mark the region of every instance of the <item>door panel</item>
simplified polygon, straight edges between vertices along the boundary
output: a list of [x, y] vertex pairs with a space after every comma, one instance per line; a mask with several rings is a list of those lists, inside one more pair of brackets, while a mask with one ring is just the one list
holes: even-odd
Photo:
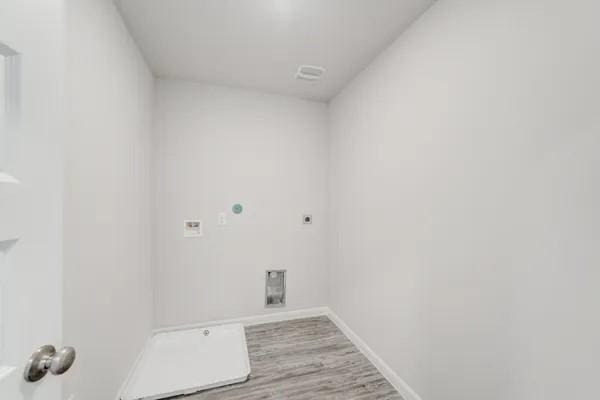
[[[62, 345], [62, 153], [62, 99], [64, 72], [63, 2], [59, 0], [1, 0], [0, 5], [0, 51], [4, 55], [1, 70], [3, 77], [0, 89], [2, 111], [0, 125], [0, 200], [0, 399], [21, 400], [61, 400], [61, 377], [49, 375], [37, 383], [26, 383], [23, 378], [23, 368], [28, 358], [35, 349], [44, 344]], [[11, 71], [8, 78], [5, 72], [8, 64]], [[15, 184], [15, 177], [21, 184]]]

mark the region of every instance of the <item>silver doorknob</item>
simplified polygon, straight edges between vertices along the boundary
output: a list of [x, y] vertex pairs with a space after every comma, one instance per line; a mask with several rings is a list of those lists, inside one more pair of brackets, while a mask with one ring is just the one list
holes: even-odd
[[46, 345], [37, 349], [30, 357], [25, 367], [24, 374], [24, 379], [28, 382], [36, 382], [43, 378], [49, 370], [54, 375], [60, 375], [66, 372], [74, 363], [76, 356], [75, 348], [69, 347], [64, 347], [57, 352], [53, 345]]

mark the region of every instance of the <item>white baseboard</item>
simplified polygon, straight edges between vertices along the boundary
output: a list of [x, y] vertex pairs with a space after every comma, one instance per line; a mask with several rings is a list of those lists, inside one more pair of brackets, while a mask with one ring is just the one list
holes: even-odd
[[[328, 307], [318, 307], [306, 309], [266, 314], [222, 320], [211, 321], [182, 325], [153, 329], [153, 335], [166, 332], [181, 330], [201, 328], [211, 326], [235, 323], [241, 323], [245, 326], [284, 321], [303, 318], [307, 318], [326, 315], [365, 356], [402, 396], [406, 400], [422, 400], [420, 396], [382, 360], [344, 321]], [[150, 341], [148, 340], [131, 369], [119, 393], [118, 400], [124, 395], [135, 370]]]
[[150, 335], [146, 340], [140, 352], [137, 357], [134, 361], [127, 375], [116, 396], [116, 400], [122, 400], [125, 396], [129, 386], [133, 378], [135, 372], [145, 352], [147, 351], [152, 335]]
[[328, 316], [344, 334], [367, 358], [392, 385], [402, 396], [406, 400], [422, 400], [418, 394], [402, 379], [392, 370], [390, 366], [386, 363], [338, 316], [331, 310], [329, 310]]
[[245, 326], [249, 326], [267, 323], [277, 322], [303, 318], [308, 318], [317, 316], [328, 315], [331, 310], [327, 307], [314, 307], [316, 308], [311, 308], [292, 311], [277, 312], [252, 316], [229, 319], [209, 321], [168, 327], [154, 329], [152, 334], [181, 330], [202, 328], [212, 326], [236, 323], [241, 323]]

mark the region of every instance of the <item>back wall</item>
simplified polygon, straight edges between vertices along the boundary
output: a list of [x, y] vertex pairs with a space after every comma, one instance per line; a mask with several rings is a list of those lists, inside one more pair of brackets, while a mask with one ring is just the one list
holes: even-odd
[[[264, 306], [265, 269], [288, 269], [286, 310], [326, 305], [328, 298], [328, 275], [326, 261], [326, 228], [328, 149], [328, 118], [326, 104], [242, 90], [183, 81], [158, 79], [157, 86], [155, 148], [156, 202], [157, 220], [155, 230], [155, 326], [159, 327], [266, 313]], [[202, 219], [204, 234], [201, 238], [183, 238], [183, 221], [187, 219]], [[234, 215], [231, 210], [234, 203], [241, 203], [245, 209], [241, 215]], [[303, 225], [302, 214], [313, 214], [313, 225]], [[226, 213], [227, 225], [218, 225], [219, 213]]]

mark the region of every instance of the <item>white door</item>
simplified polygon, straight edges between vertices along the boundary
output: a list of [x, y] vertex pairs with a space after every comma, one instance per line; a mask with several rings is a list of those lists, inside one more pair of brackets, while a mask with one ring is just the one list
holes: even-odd
[[0, 0], [0, 242], [0, 400], [62, 400], [61, 390], [63, 377], [49, 373], [42, 379], [34, 383], [25, 381], [23, 373], [28, 359], [38, 347], [48, 344], [61, 348], [62, 326], [62, 146], [61, 128], [63, 113], [61, 109], [64, 73], [63, 0]]

